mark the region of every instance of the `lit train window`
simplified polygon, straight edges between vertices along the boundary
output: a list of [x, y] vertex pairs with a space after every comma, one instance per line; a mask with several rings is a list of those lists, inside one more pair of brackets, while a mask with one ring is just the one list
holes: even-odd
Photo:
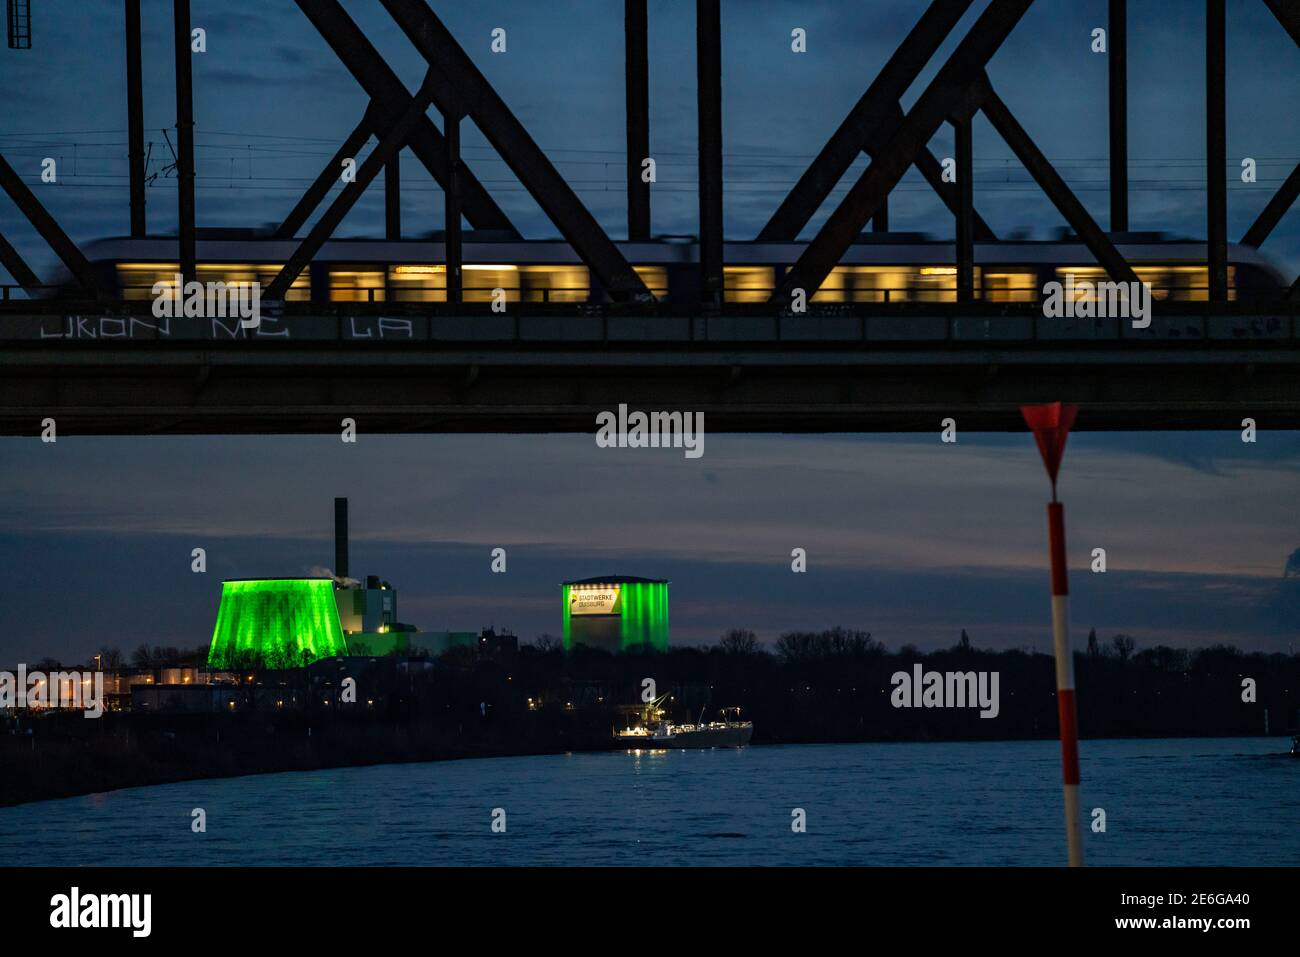
[[179, 263], [124, 263], [117, 265], [116, 271], [119, 288], [124, 299], [153, 299], [151, 290], [156, 282], [163, 282], [170, 286], [174, 285], [174, 277], [179, 271]]
[[724, 298], [726, 302], [737, 303], [764, 303], [772, 296], [775, 286], [775, 271], [773, 267], [757, 266], [740, 266], [736, 267], [724, 267]]
[[918, 301], [956, 301], [956, 280], [955, 267], [873, 266], [843, 266], [834, 268], [813, 297], [814, 302], [844, 302], [848, 303]]
[[[1153, 300], [1195, 301], [1206, 301], [1208, 297], [1208, 267], [1201, 265], [1134, 265], [1134, 270], [1140, 281], [1150, 285]], [[1058, 280], [1064, 285], [1067, 274], [1072, 274], [1076, 284], [1086, 281], [1093, 288], [1092, 299], [1096, 301], [1095, 284], [1111, 280], [1104, 269], [1093, 266], [1059, 267], [1055, 272]], [[1230, 301], [1237, 299], [1235, 267], [1228, 266], [1228, 296]], [[1075, 298], [1078, 302], [1088, 296], [1088, 287], [1075, 291]]]
[[444, 265], [431, 265], [401, 265], [389, 267], [388, 274], [389, 291], [394, 302], [446, 302], [446, 269]]
[[466, 264], [462, 268], [462, 300], [467, 303], [480, 303], [493, 301], [493, 290], [499, 288], [503, 290], [507, 302], [519, 302], [521, 295], [519, 266], [510, 265]]
[[[123, 263], [116, 267], [118, 281], [124, 299], [153, 299], [152, 287], [160, 281], [170, 288], [175, 286], [175, 277], [180, 268], [178, 263]], [[195, 279], [200, 282], [249, 283], [258, 282], [264, 290], [280, 272], [282, 264], [254, 264], [202, 263], [197, 265]], [[290, 301], [307, 301], [310, 297], [310, 278], [306, 269], [295, 280], [285, 298]]]
[[[955, 266], [926, 266], [915, 270], [910, 277], [909, 290], [909, 300], [921, 302], [956, 302], [957, 270]], [[977, 290], [979, 286], [978, 268], [973, 279]]]
[[331, 269], [329, 273], [328, 288], [329, 302], [382, 302], [385, 298], [385, 272], [374, 270]]
[[[1153, 298], [1183, 301], [1208, 301], [1209, 274], [1208, 266], [1194, 265], [1180, 265], [1144, 266], [1140, 265], [1134, 267], [1139, 279], [1151, 285]], [[1228, 297], [1230, 301], [1237, 299], [1235, 267], [1228, 266]]]
[[[583, 266], [524, 266], [467, 264], [462, 267], [462, 294], [464, 302], [491, 302], [493, 289], [502, 288], [507, 302], [527, 301], [532, 302], [586, 302], [590, 297], [589, 271]], [[389, 289], [395, 302], [446, 302], [446, 266], [441, 264], [391, 266], [388, 272]]]
[[586, 302], [590, 297], [590, 282], [588, 268], [579, 266], [524, 266], [519, 268], [520, 282], [525, 300], [531, 302]]
[[1036, 272], [1030, 270], [1020, 271], [994, 267], [994, 269], [976, 269], [976, 297], [991, 302], [1036, 302], [1039, 296]]
[[[264, 291], [279, 274], [284, 264], [208, 264], [204, 263], [197, 266], [196, 277], [200, 282], [258, 282]], [[304, 268], [295, 279], [286, 296], [286, 301], [306, 301], [310, 299], [310, 278], [309, 269]]]
[[[294, 279], [294, 283], [285, 294], [285, 302], [305, 302], [312, 298], [312, 269], [305, 267]], [[216, 268], [229, 275], [228, 269], [251, 269], [257, 282], [260, 282], [264, 290], [279, 274], [279, 270], [286, 268], [284, 263], [260, 263], [252, 267], [235, 267], [235, 265], [224, 265]], [[204, 266], [199, 264], [199, 279], [203, 278]], [[249, 280], [239, 279], [245, 283]], [[230, 282], [228, 277], [226, 282]]]
[[655, 265], [633, 266], [633, 268], [651, 293], [658, 299], [665, 299], [668, 295], [668, 273], [666, 267]]

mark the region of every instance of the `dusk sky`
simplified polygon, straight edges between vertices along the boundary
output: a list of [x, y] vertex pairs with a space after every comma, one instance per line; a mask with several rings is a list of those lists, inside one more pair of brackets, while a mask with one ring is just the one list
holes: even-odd
[[[707, 435], [702, 459], [671, 449], [599, 449], [591, 435], [491, 436], [362, 436], [354, 446], [332, 436], [137, 438], [0, 439], [0, 604], [0, 660], [86, 655], [102, 644], [204, 644], [210, 639], [222, 577], [299, 576], [333, 563], [332, 498], [351, 498], [352, 575], [378, 574], [398, 588], [400, 618], [431, 631], [510, 627], [525, 639], [560, 631], [560, 581], [614, 573], [670, 578], [674, 643], [713, 642], [729, 627], [748, 627], [770, 642], [785, 630], [842, 626], [866, 629], [888, 645], [947, 646], [966, 628], [978, 646], [1050, 648], [1045, 517], [1048, 484], [1030, 435], [959, 434], [957, 445], [942, 444], [935, 434], [904, 437]], [[1103, 640], [1123, 631], [1145, 646], [1163, 642], [1186, 647], [1226, 640], [1244, 648], [1286, 651], [1300, 635], [1300, 577], [1282, 578], [1288, 557], [1300, 547], [1300, 435], [1263, 432], [1253, 445], [1230, 433], [1075, 434], [1067, 448], [1060, 493], [1066, 504], [1075, 640], [1082, 643], [1091, 625]], [[189, 571], [194, 546], [208, 550], [207, 574]], [[490, 572], [490, 550], [507, 548], [507, 573]], [[1094, 547], [1108, 551], [1105, 575], [1087, 570]], [[808, 572], [789, 570], [794, 547], [808, 550]]]
[[[352, 574], [378, 574], [398, 587], [400, 618], [428, 630], [511, 627], [523, 638], [560, 631], [559, 581], [610, 573], [672, 578], [673, 642], [712, 642], [728, 627], [750, 627], [768, 642], [785, 630], [840, 625], [868, 630], [888, 645], [949, 646], [966, 627], [977, 646], [1050, 648], [1044, 505], [1049, 487], [1029, 435], [961, 435], [948, 446], [935, 433], [909, 436], [707, 435], [703, 459], [685, 459], [679, 450], [597, 450], [592, 435], [387, 437], [365, 434], [352, 446], [336, 436], [0, 439], [0, 661], [86, 657], [101, 645], [201, 645], [209, 640], [222, 577], [298, 576], [332, 562], [332, 497], [352, 499]], [[1140, 645], [1226, 643], [1286, 652], [1300, 635], [1300, 579], [1282, 573], [1300, 543], [1300, 435], [1269, 431], [1264, 420], [1257, 444], [1242, 444], [1238, 432], [1073, 436], [1063, 468], [1076, 638], [1131, 633]], [[262, 225], [280, 220], [365, 110], [365, 95], [292, 2], [193, 2], [193, 24], [207, 30], [208, 53], [194, 56], [199, 226]], [[919, 0], [850, 3], [723, 0], [727, 237], [752, 238], [927, 5]], [[128, 224], [121, 2], [34, 2], [33, 51], [0, 50], [0, 149], [77, 242], [125, 233]], [[624, 236], [622, 3], [589, 2], [431, 3], [611, 236]], [[1188, 0], [1130, 2], [1131, 227], [1204, 237], [1204, 4]], [[988, 69], [1003, 99], [1104, 227], [1106, 219], [1106, 57], [1089, 52], [1091, 29], [1105, 24], [1105, 0], [1038, 0]], [[1295, 164], [1300, 148], [1300, 51], [1258, 0], [1228, 0], [1229, 235], [1238, 238]], [[651, 204], [654, 233], [696, 233], [694, 4], [650, 0], [651, 144], [660, 169]], [[157, 178], [148, 190], [150, 232], [175, 233], [175, 193], [162, 129], [174, 124], [170, 2], [144, 0], [145, 126]], [[1063, 222], [982, 118], [975, 120], [976, 206], [997, 233], [1049, 237]], [[528, 238], [557, 232], [469, 122], [465, 124], [465, 158]], [[343, 4], [412, 90], [424, 63], [377, 2]], [[892, 228], [952, 236], [952, 219], [912, 171], [891, 197]], [[403, 158], [403, 226], [411, 237], [442, 228], [442, 194], [408, 151]], [[0, 228], [44, 278], [56, 262], [7, 199], [0, 196]], [[1291, 277], [1300, 269], [1300, 211], [1292, 210], [1262, 249]], [[378, 235], [383, 191], [374, 188], [345, 221], [339, 235]], [[979, 0], [904, 100], [908, 107], [986, 4]], [[811, 235], [863, 166], [862, 159], [808, 228]], [[1259, 161], [1259, 183], [1243, 185], [1236, 174], [1245, 155]], [[39, 183], [42, 157], [59, 159], [60, 183]], [[507, 547], [509, 572], [490, 574], [489, 550]], [[190, 573], [190, 549], [207, 548], [208, 574]], [[1087, 571], [1092, 548], [1107, 548], [1107, 574]], [[508, 53], [489, 53], [490, 31], [508, 29]], [[793, 547], [808, 549], [808, 574], [789, 571]], [[808, 30], [808, 54], [790, 53], [792, 28]], [[930, 145], [939, 157], [953, 151], [947, 126]]]

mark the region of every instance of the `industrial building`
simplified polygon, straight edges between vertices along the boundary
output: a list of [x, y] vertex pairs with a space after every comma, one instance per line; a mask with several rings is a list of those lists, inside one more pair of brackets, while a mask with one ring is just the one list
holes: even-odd
[[397, 591], [389, 582], [371, 574], [362, 581], [349, 576], [348, 499], [335, 498], [335, 555], [333, 577], [225, 580], [208, 658], [208, 668], [234, 670], [301, 668], [324, 658], [426, 655], [436, 657], [454, 648], [467, 648], [480, 655], [508, 651], [514, 636], [466, 631], [424, 632], [398, 619]]
[[633, 650], [666, 651], [668, 647], [669, 625], [668, 581], [626, 576], [609, 576], [562, 582], [563, 645], [567, 653], [579, 645], [617, 653]]
[[322, 657], [348, 654], [336, 603], [334, 581], [328, 577], [298, 579], [227, 580], [223, 582], [221, 599], [208, 658], [208, 667], [221, 669], [302, 667]]
[[304, 667], [323, 658], [347, 656], [381, 656], [410, 653], [415, 627], [398, 622], [396, 589], [376, 576], [368, 576], [363, 583], [348, 576], [348, 503], [346, 498], [335, 498], [335, 565], [333, 577], [228, 580], [223, 583], [222, 596], [208, 659], [209, 668], [272, 669]]

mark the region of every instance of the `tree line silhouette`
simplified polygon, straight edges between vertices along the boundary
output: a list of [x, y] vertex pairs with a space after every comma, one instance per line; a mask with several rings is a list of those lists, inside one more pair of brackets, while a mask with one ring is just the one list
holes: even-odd
[[[755, 723], [755, 742], [1000, 739], [1053, 737], [1058, 733], [1053, 655], [1045, 651], [1013, 649], [996, 651], [976, 648], [964, 629], [953, 647], [923, 652], [908, 644], [892, 651], [868, 632], [838, 628], [787, 632], [768, 650], [751, 630], [732, 629], [711, 647], [675, 647], [664, 653], [609, 653], [578, 647], [566, 656], [550, 638], [523, 647], [508, 667], [510, 685], [585, 705], [638, 703], [645, 678], [652, 678], [659, 693], [671, 692], [679, 721], [728, 706], [740, 706]], [[1093, 630], [1074, 661], [1081, 735], [1086, 737], [1259, 735], [1281, 733], [1300, 724], [1300, 656], [1263, 652], [1246, 653], [1222, 643], [1192, 650], [1161, 645], [1139, 650], [1134, 637], [1120, 633], [1102, 642]], [[997, 718], [980, 719], [977, 708], [895, 708], [891, 702], [892, 676], [920, 664], [925, 672], [998, 672], [1000, 707]], [[478, 666], [501, 670], [501, 662]]]
[[[510, 655], [483, 656], [465, 648], [443, 654], [434, 687], [440, 713], [459, 721], [480, 717], [486, 704], [499, 724], [516, 724], [520, 734], [539, 710], [560, 709], [587, 732], [614, 725], [642, 700], [645, 679], [651, 679], [659, 693], [670, 693], [670, 716], [679, 721], [715, 714], [718, 708], [738, 706], [755, 722], [755, 742], [1004, 739], [1056, 736], [1057, 722], [1053, 656], [1045, 649], [977, 649], [964, 629], [952, 647], [925, 651], [906, 644], [892, 651], [866, 631], [835, 627], [823, 631], [787, 631], [766, 647], [750, 629], [729, 629], [713, 646], [680, 646], [661, 653], [632, 651], [617, 655], [579, 645], [566, 654], [559, 639], [543, 634]], [[1300, 655], [1243, 651], [1223, 643], [1191, 649], [1159, 645], [1141, 649], [1127, 633], [1100, 640], [1094, 628], [1074, 660], [1080, 731], [1084, 737], [1274, 735], [1300, 726]], [[925, 672], [998, 672], [1000, 701], [997, 718], [980, 719], [977, 708], [894, 708], [891, 676], [919, 664]], [[138, 669], [204, 663], [206, 650], [140, 646], [128, 658]], [[127, 658], [114, 648], [100, 651], [103, 667], [116, 667]]]

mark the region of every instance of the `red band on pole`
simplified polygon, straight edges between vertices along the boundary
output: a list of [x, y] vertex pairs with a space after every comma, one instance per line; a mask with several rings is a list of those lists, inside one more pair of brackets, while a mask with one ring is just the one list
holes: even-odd
[[1053, 596], [1068, 596], [1068, 584], [1063, 513], [1063, 506], [1059, 503], [1053, 502], [1048, 504], [1049, 543], [1051, 571], [1051, 584]]
[[1058, 713], [1061, 735], [1063, 781], [1065, 785], [1079, 785], [1080, 779], [1078, 753], [1075, 693], [1073, 689], [1058, 690]]

